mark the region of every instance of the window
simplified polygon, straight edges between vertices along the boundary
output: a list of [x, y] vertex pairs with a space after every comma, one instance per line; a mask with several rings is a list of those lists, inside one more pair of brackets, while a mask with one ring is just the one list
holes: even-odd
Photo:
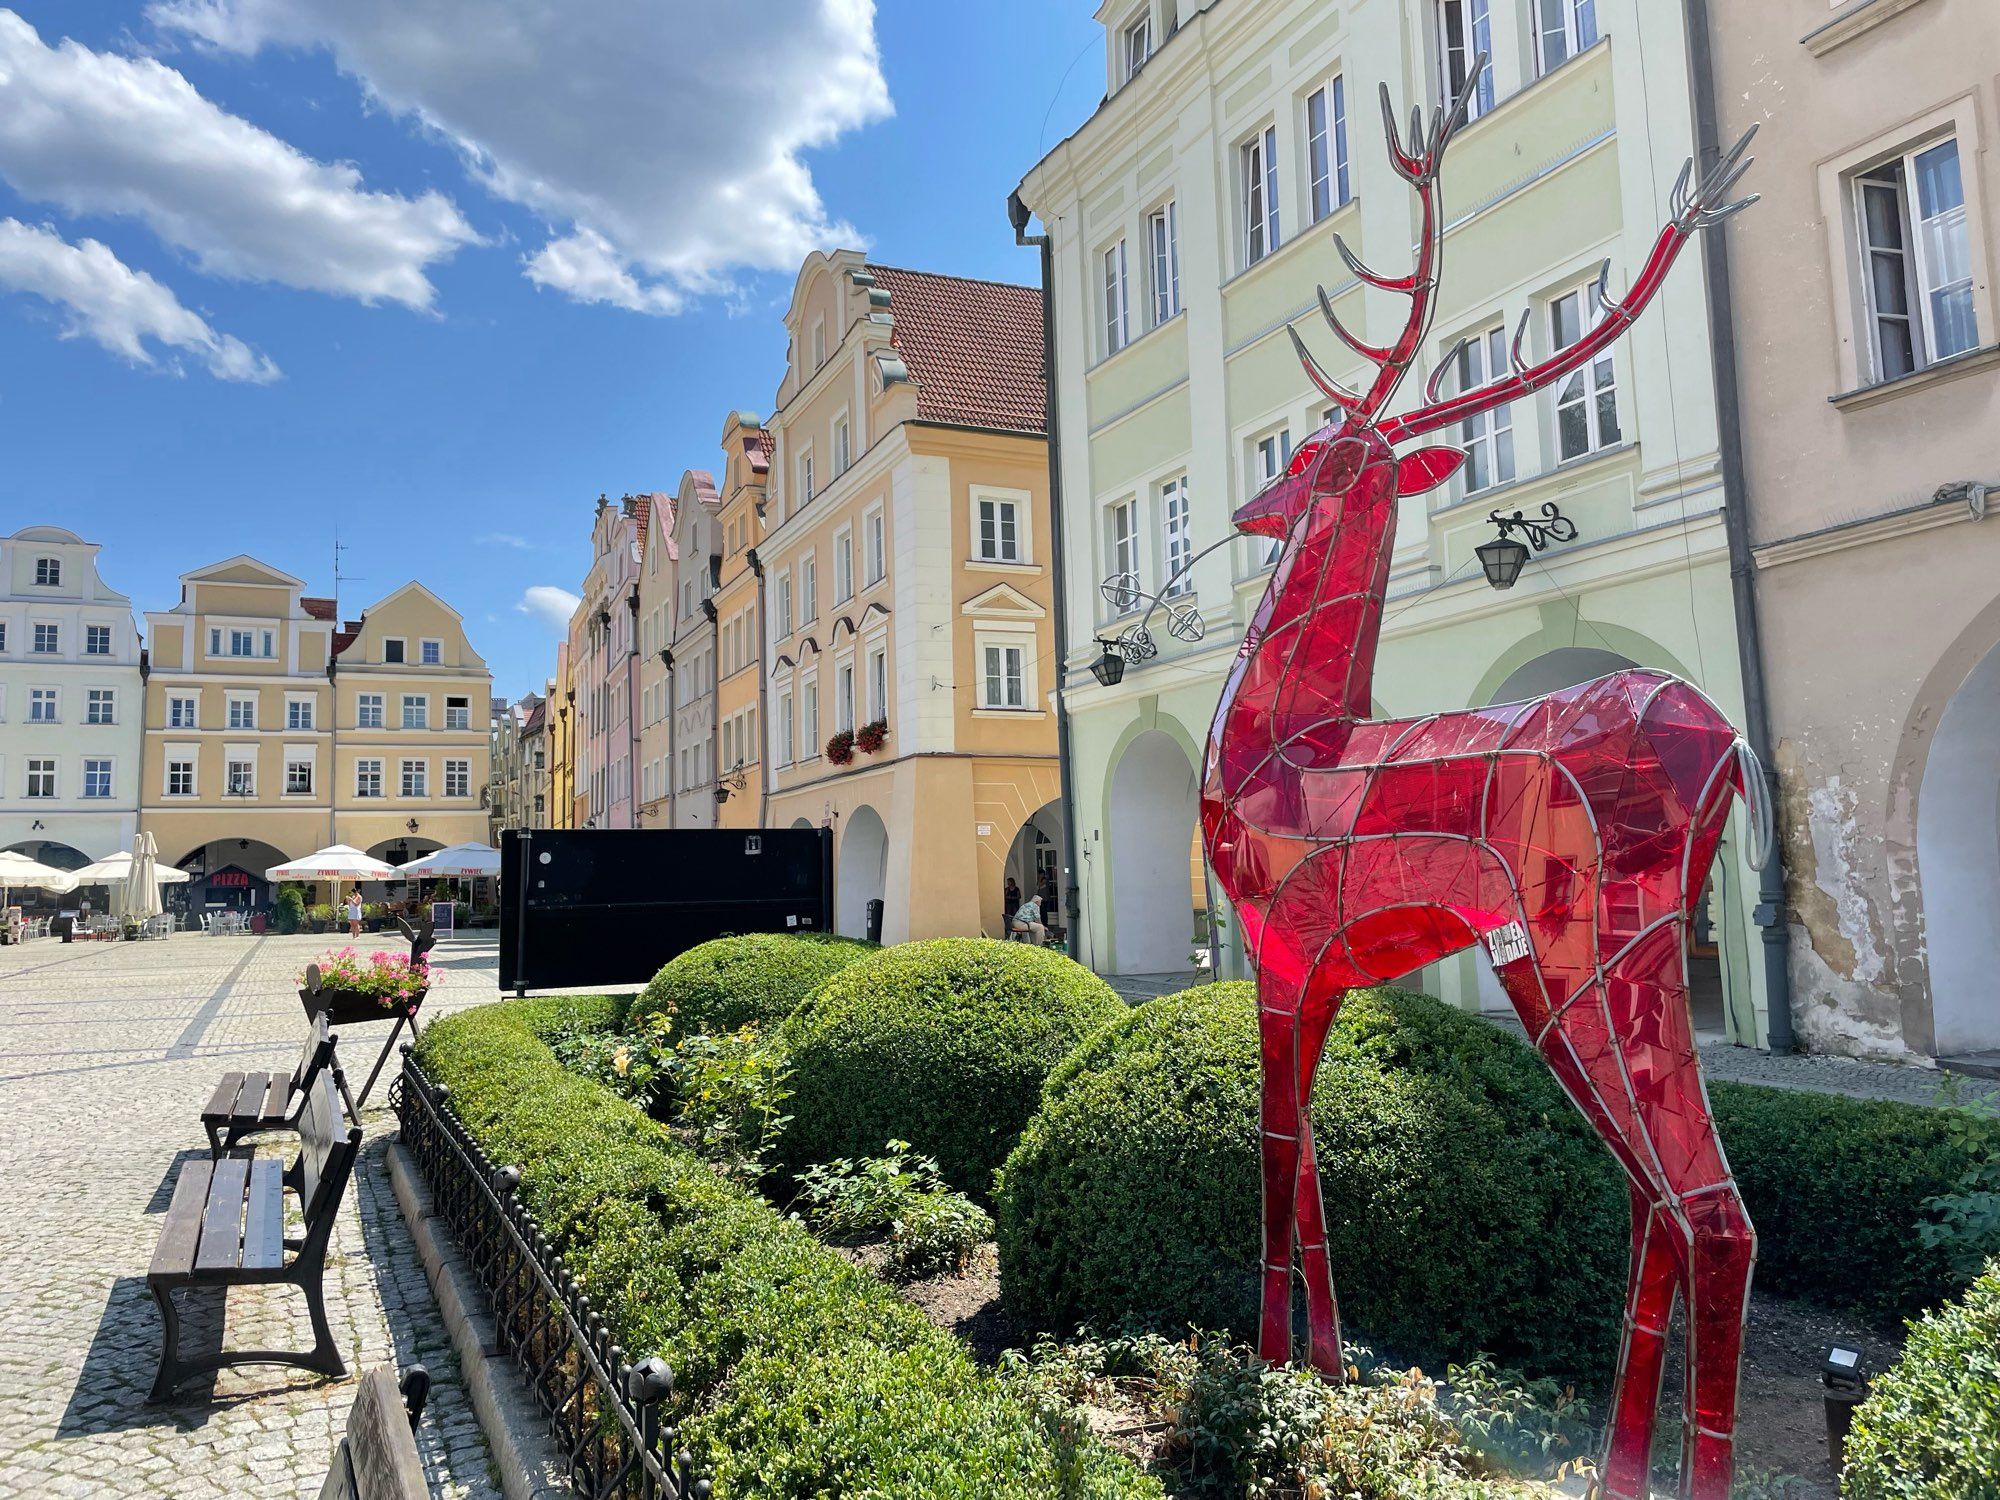
[[[1286, 472], [1291, 456], [1292, 442], [1288, 428], [1259, 437], [1254, 443], [1252, 453], [1251, 494], [1259, 493]], [[1284, 538], [1270, 538], [1263, 562], [1264, 567], [1274, 565], [1282, 551]]]
[[179, 729], [191, 729], [197, 727], [197, 711], [198, 699], [193, 696], [184, 696], [176, 695], [168, 699], [168, 727]]
[[426, 729], [428, 725], [428, 697], [421, 695], [412, 695], [406, 694], [401, 697], [401, 726], [405, 729]]
[[255, 795], [255, 763], [253, 758], [239, 756], [228, 756], [225, 762], [225, 795], [236, 797], [250, 797]]
[[812, 365], [814, 373], [825, 364], [827, 356], [827, 341], [824, 320], [815, 320], [811, 332]]
[[1013, 501], [982, 498], [977, 503], [978, 529], [978, 559], [985, 561], [1011, 563], [1021, 561], [1017, 523], [1017, 506]]
[[370, 798], [379, 798], [383, 796], [383, 761], [378, 758], [363, 758], [356, 761], [356, 779], [355, 794], [357, 799]]
[[1153, 212], [1148, 218], [1147, 235], [1153, 326], [1158, 327], [1175, 317], [1181, 311], [1180, 272], [1178, 254], [1177, 203], [1170, 201]]
[[842, 731], [851, 732], [855, 727], [855, 676], [853, 664], [849, 661], [840, 664], [836, 672], [836, 729]]
[[1123, 349], [1130, 340], [1126, 244], [1121, 238], [1103, 253], [1103, 272], [1105, 351], [1107, 356]]
[[1022, 646], [989, 643], [984, 646], [980, 706], [986, 709], [1021, 709], [1026, 707], [1024, 682], [1025, 652]]
[[871, 719], [886, 719], [888, 711], [888, 684], [886, 666], [886, 648], [879, 646], [871, 649], [868, 656], [869, 711]]
[[33, 652], [37, 654], [58, 654], [60, 650], [60, 628], [58, 624], [44, 623], [36, 623], [33, 627]]
[[1152, 18], [1149, 7], [1142, 10], [1126, 24], [1121, 33], [1121, 81], [1128, 81], [1140, 71], [1152, 53]]
[[1162, 524], [1162, 552], [1166, 581], [1163, 593], [1170, 596], [1187, 592], [1192, 584], [1183, 572], [1193, 561], [1193, 550], [1187, 476], [1181, 475], [1164, 482], [1160, 488], [1160, 509]]
[[427, 796], [427, 761], [404, 759], [400, 765], [400, 795], [405, 798], [419, 798]]
[[406, 658], [406, 642], [400, 638], [385, 638], [383, 645], [384, 654], [383, 659], [385, 663], [403, 663]]
[[172, 758], [167, 761], [165, 791], [167, 796], [193, 796], [195, 791], [195, 764], [191, 758]]
[[852, 534], [849, 529], [836, 533], [833, 544], [835, 602], [843, 602], [851, 598], [854, 591]]
[[1534, 14], [1540, 72], [1547, 73], [1571, 57], [1593, 45], [1598, 36], [1595, 0], [1534, 0]]
[[836, 478], [845, 473], [851, 463], [851, 443], [849, 418], [843, 413], [834, 420], [832, 442], [833, 474]]
[[59, 690], [52, 688], [31, 688], [29, 694], [30, 722], [53, 723], [58, 721]]
[[1351, 195], [1343, 77], [1338, 76], [1308, 97], [1306, 111], [1311, 217], [1316, 224], [1349, 200]]
[[[1617, 444], [1621, 439], [1616, 400], [1613, 359], [1608, 347], [1584, 368], [1570, 374], [1556, 391], [1555, 402], [1558, 459], [1567, 460]], [[1560, 351], [1579, 341], [1600, 316], [1588, 287], [1557, 297], [1551, 304], [1551, 334], [1554, 351]]]
[[462, 798], [470, 795], [470, 760], [461, 758], [444, 760], [444, 796]]
[[108, 656], [112, 654], [112, 629], [107, 625], [90, 624], [85, 626], [85, 655]]
[[445, 729], [450, 730], [469, 730], [471, 715], [469, 698], [461, 696], [448, 696], [445, 700]]
[[865, 545], [865, 566], [867, 583], [871, 585], [883, 579], [886, 564], [885, 557], [885, 528], [883, 511], [878, 508], [870, 511], [864, 521]]
[[314, 763], [311, 757], [288, 756], [285, 763], [285, 794], [290, 795], [309, 795], [313, 790], [313, 777]]
[[807, 553], [798, 564], [800, 623], [810, 623], [816, 619], [816, 554]]
[[54, 798], [56, 794], [56, 762], [54, 758], [42, 758], [30, 757], [27, 761], [26, 797], [32, 798]]
[[1970, 239], [1957, 140], [1949, 139], [1897, 158], [1855, 177], [1856, 211], [1874, 378], [1879, 382], [1895, 379], [1978, 346], [1979, 334], [1974, 306]]
[[[1440, 46], [1444, 70], [1443, 91], [1446, 102], [1454, 102], [1471, 87], [1466, 117], [1473, 120], [1489, 111], [1494, 105], [1494, 82], [1491, 62], [1492, 46], [1489, 0], [1439, 0]], [[1474, 60], [1483, 52], [1490, 59], [1475, 81], [1469, 77]]]
[[84, 758], [83, 763], [83, 777], [82, 796], [87, 799], [109, 799], [112, 795], [112, 761], [107, 758]]
[[35, 584], [40, 587], [60, 587], [62, 572], [60, 559], [51, 557], [38, 557], [35, 566]]
[[257, 699], [253, 696], [232, 696], [227, 700], [227, 728], [234, 730], [253, 730], [257, 727], [256, 718]]
[[1107, 553], [1110, 573], [1138, 580], [1139, 575], [1139, 546], [1136, 499], [1128, 498], [1108, 506], [1107, 523]]
[[271, 630], [263, 630], [260, 635], [260, 653], [263, 658], [270, 659], [275, 657], [275, 632]]
[[817, 758], [820, 749], [818, 693], [816, 680], [805, 682], [801, 689], [801, 704], [802, 758], [810, 759]]
[[0, 621], [0, 652], [5, 652], [7, 645], [6, 625], [4, 621]]
[[799, 461], [799, 496], [798, 505], [803, 506], [811, 502], [815, 494], [813, 455], [809, 447], [801, 455]]
[[[1460, 424], [1459, 445], [1467, 454], [1467, 460], [1460, 472], [1465, 493], [1469, 495], [1515, 478], [1511, 402], [1491, 411], [1477, 413]], [[1459, 351], [1456, 363], [1457, 384], [1461, 394], [1503, 377], [1509, 368], [1506, 328], [1497, 326], [1469, 339]]]
[[794, 759], [794, 701], [790, 691], [780, 695], [778, 703], [778, 765], [790, 765]]
[[93, 688], [87, 690], [86, 723], [92, 725], [110, 725], [116, 722], [115, 709], [116, 689], [101, 689]]
[[442, 640], [425, 639], [420, 641], [420, 665], [442, 665]]
[[287, 730], [310, 730], [314, 728], [314, 700], [293, 698], [287, 701]]
[[1243, 233], [1243, 260], [1246, 267], [1260, 261], [1279, 245], [1280, 239], [1275, 127], [1268, 127], [1239, 147]]
[[360, 693], [357, 698], [357, 727], [379, 729], [384, 727], [384, 695], [380, 693]]

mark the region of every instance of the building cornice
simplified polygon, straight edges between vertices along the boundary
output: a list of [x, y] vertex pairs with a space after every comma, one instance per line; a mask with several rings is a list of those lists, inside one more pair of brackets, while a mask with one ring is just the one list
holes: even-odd
[[1766, 570], [1867, 545], [1887, 541], [1969, 521], [1983, 520], [1987, 514], [1983, 496], [1978, 502], [1956, 495], [1944, 495], [1873, 516], [1852, 519], [1770, 543], [1753, 545], [1752, 555], [1758, 570]]

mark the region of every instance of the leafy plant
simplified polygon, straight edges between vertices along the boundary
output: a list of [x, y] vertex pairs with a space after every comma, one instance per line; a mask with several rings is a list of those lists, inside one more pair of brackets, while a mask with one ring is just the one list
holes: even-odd
[[667, 1080], [670, 1055], [663, 1047], [666, 1033], [647, 1027], [634, 1034], [590, 1032], [555, 1038], [549, 1043], [558, 1060], [566, 1068], [643, 1107], [649, 1107]]
[[1517, 1372], [1501, 1369], [1491, 1357], [1480, 1353], [1463, 1365], [1448, 1365], [1442, 1403], [1471, 1447], [1508, 1467], [1541, 1473], [1581, 1460], [1597, 1451], [1599, 1435], [1587, 1405], [1572, 1388], [1551, 1379], [1527, 1380]]
[[854, 748], [864, 753], [875, 753], [885, 745], [888, 729], [887, 720], [883, 718], [874, 720], [857, 730], [854, 737]]
[[306, 910], [302, 892], [297, 886], [288, 884], [280, 887], [274, 900], [273, 911], [274, 924], [280, 933], [291, 934], [299, 931], [306, 919]]
[[892, 1271], [905, 1280], [962, 1272], [976, 1246], [992, 1236], [992, 1218], [963, 1195], [949, 1190], [933, 1157], [912, 1154], [909, 1141], [890, 1140], [886, 1155], [857, 1161], [845, 1158], [808, 1168], [798, 1176], [799, 1196], [816, 1231], [833, 1243], [852, 1242], [886, 1233]]
[[825, 757], [831, 765], [848, 765], [854, 758], [855, 736], [852, 730], [840, 730], [833, 734], [825, 744]]
[[671, 1012], [678, 1027], [687, 1031], [729, 1030], [752, 1023], [769, 1028], [784, 1020], [815, 988], [834, 973], [881, 950], [876, 945], [829, 935], [743, 934], [711, 940], [682, 953], [661, 968], [632, 1007], [637, 1016]]
[[1947, 1140], [1967, 1158], [1965, 1167], [1951, 1190], [1922, 1200], [1929, 1217], [1915, 1227], [1923, 1245], [1944, 1251], [1955, 1271], [1969, 1279], [1978, 1275], [1988, 1256], [2000, 1253], [2000, 1129], [2000, 1108], [1985, 1098], [1967, 1096], [1958, 1077], [1948, 1074], [1940, 1090], [1940, 1107], [1945, 1115]]
[[[406, 956], [377, 951], [363, 959], [351, 946], [322, 956], [317, 962], [323, 988], [374, 997], [385, 1010], [418, 1002], [429, 987], [428, 965], [422, 956], [413, 961]], [[307, 975], [302, 971], [295, 981], [302, 989], [307, 983]]]
[[726, 1033], [696, 1033], [684, 1036], [662, 1060], [675, 1128], [696, 1150], [730, 1174], [748, 1181], [758, 1178], [790, 1119], [783, 1109], [792, 1094], [788, 1064], [782, 1052], [761, 1038], [757, 1026], [747, 1025]]

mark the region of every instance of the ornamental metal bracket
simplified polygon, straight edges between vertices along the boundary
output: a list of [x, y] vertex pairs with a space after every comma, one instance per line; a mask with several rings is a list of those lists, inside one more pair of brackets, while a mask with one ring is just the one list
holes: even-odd
[[1489, 514], [1489, 522], [1496, 526], [1502, 539], [1506, 539], [1511, 531], [1519, 531], [1535, 551], [1546, 550], [1550, 543], [1574, 541], [1579, 535], [1574, 521], [1562, 514], [1555, 501], [1542, 504], [1540, 517], [1536, 519], [1527, 518], [1519, 508], [1509, 517], [1496, 510]]

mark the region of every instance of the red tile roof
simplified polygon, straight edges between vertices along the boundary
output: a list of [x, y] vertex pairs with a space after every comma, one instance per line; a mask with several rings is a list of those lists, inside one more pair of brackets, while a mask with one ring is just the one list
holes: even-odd
[[767, 473], [775, 445], [773, 435], [767, 429], [760, 429], [745, 439], [745, 451], [753, 472]]
[[301, 596], [300, 603], [302, 608], [309, 617], [320, 620], [331, 621], [337, 619], [337, 605], [335, 600], [327, 598], [310, 596]]
[[872, 265], [867, 270], [890, 295], [891, 341], [917, 385], [920, 419], [1038, 434], [1045, 431], [1042, 295], [1033, 287]]

